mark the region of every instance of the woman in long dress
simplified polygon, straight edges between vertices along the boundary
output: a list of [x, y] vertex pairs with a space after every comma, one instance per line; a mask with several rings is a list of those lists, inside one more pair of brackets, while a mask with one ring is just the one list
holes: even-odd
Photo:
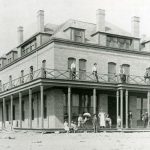
[[105, 121], [106, 117], [105, 119], [106, 115], [103, 111], [100, 111], [98, 115], [99, 119], [100, 128], [104, 128], [106, 125], [106, 119]]

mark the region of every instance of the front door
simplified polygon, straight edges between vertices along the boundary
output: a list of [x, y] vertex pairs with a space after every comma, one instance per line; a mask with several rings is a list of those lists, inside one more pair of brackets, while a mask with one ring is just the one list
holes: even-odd
[[112, 121], [112, 127], [116, 127], [116, 97], [114, 96], [109, 96], [108, 99], [108, 113]]

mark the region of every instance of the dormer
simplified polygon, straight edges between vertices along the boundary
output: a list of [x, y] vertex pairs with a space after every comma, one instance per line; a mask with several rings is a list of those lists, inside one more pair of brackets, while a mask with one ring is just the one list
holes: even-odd
[[3, 68], [6, 64], [6, 59], [7, 61], [6, 57], [0, 57], [0, 68]]
[[69, 27], [65, 29], [64, 32], [68, 35], [69, 39], [75, 42], [79, 42], [84, 43], [85, 41], [85, 29], [81, 28], [73, 27]]
[[15, 60], [16, 58], [17, 60], [17, 51], [13, 50], [12, 50], [6, 54], [7, 62], [8, 64]]

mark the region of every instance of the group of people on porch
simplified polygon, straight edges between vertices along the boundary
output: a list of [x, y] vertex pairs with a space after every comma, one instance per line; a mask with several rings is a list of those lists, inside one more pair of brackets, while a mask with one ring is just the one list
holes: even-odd
[[[93, 120], [92, 121], [94, 132], [97, 132], [98, 124], [100, 128], [106, 128], [104, 127], [111, 128], [112, 126], [112, 121], [108, 114], [103, 111], [103, 109], [101, 109], [98, 114], [98, 118], [96, 114], [92, 114], [94, 115], [92, 117], [90, 113], [87, 113], [79, 114], [78, 118], [77, 122], [78, 121], [77, 123], [72, 121], [71, 122], [71, 128], [74, 132], [78, 129], [87, 129], [87, 127], [89, 120]], [[69, 127], [67, 122], [65, 119], [64, 125], [64, 129], [67, 131], [69, 131]]]
[[[97, 114], [93, 114], [93, 116], [92, 117], [90, 113], [87, 113], [79, 114], [77, 122], [73, 121], [71, 121], [71, 127], [69, 127], [68, 123], [65, 119], [64, 126], [64, 128], [69, 134], [70, 130], [71, 130], [75, 132], [79, 129], [87, 129], [87, 125], [89, 120], [91, 120], [92, 121], [93, 129], [95, 133], [98, 131], [98, 128], [102, 128], [100, 129], [107, 128], [111, 128], [112, 126], [112, 120], [109, 115], [109, 114], [106, 113], [102, 110], [104, 109], [100, 109], [99, 113]], [[145, 128], [147, 127], [149, 123], [149, 119], [147, 111], [146, 113], [145, 111], [142, 115], [143, 127]], [[128, 117], [128, 128], [132, 128], [133, 116], [132, 112], [130, 111], [129, 110]], [[120, 116], [117, 117], [117, 122], [116, 127], [119, 129], [121, 129], [121, 126], [122, 120]]]

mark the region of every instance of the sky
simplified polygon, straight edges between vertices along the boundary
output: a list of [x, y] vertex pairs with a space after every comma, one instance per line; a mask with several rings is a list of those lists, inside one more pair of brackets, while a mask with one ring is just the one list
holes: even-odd
[[140, 35], [146, 34], [149, 38], [150, 34], [149, 26], [150, 28], [150, 0], [0, 0], [0, 56], [5, 53], [11, 50], [17, 46], [17, 27], [21, 25], [24, 27], [24, 39], [26, 39], [36, 32], [36, 19], [38, 10], [44, 10], [45, 14], [45, 24], [47, 23], [60, 24], [64, 22], [69, 19], [75, 19], [84, 21], [89, 22], [96, 23], [96, 9], [105, 9], [106, 21], [118, 26], [126, 31], [131, 32], [131, 19], [134, 15], [140, 17]]

